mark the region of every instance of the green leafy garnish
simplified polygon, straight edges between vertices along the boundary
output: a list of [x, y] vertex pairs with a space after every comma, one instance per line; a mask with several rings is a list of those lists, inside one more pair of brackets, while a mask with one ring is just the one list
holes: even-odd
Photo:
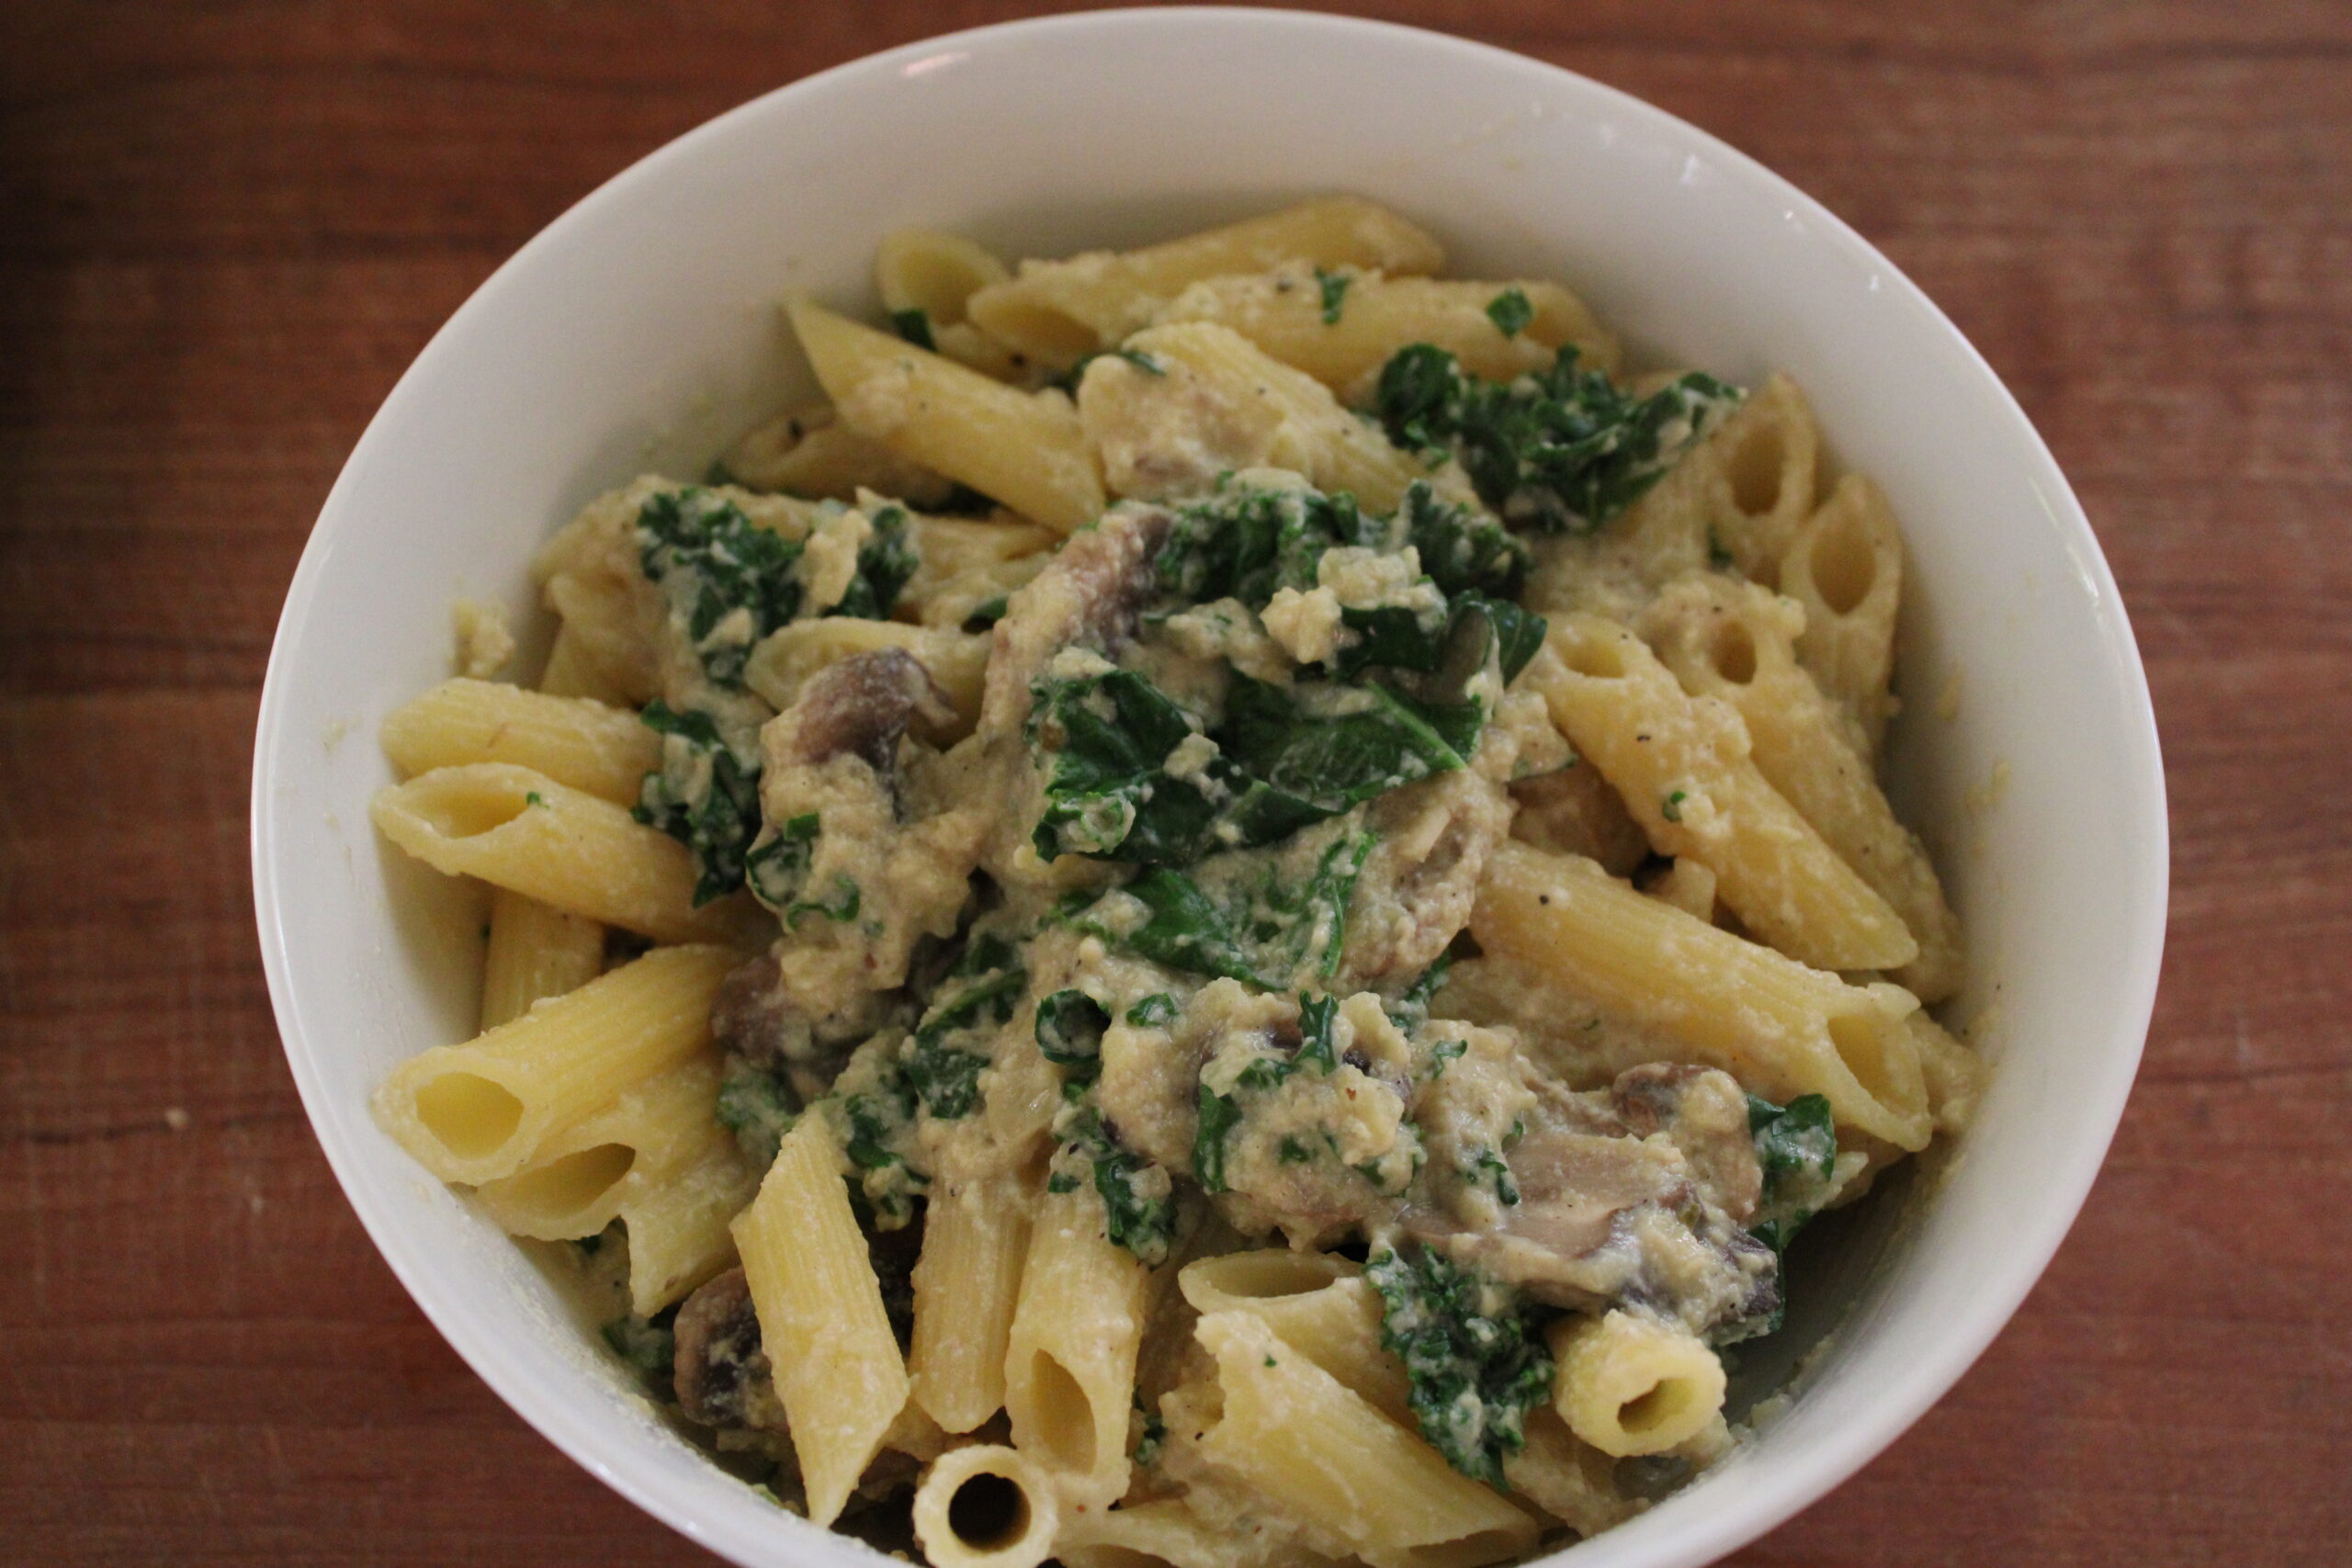
[[1319, 292], [1321, 321], [1327, 325], [1336, 325], [1341, 318], [1346, 292], [1352, 279], [1352, 275], [1328, 272], [1318, 267], [1314, 272]]
[[1679, 824], [1682, 819], [1682, 806], [1688, 797], [1688, 791], [1678, 789], [1666, 795], [1660, 804], [1660, 812], [1665, 820]]
[[775, 1160], [782, 1139], [796, 1122], [801, 1106], [786, 1077], [730, 1055], [727, 1062], [714, 1111], [718, 1122], [733, 1133], [747, 1160], [763, 1168]]
[[1072, 1077], [1090, 1080], [1100, 1072], [1102, 1034], [1111, 1022], [1107, 1010], [1081, 990], [1068, 988], [1051, 994], [1039, 1003], [1035, 1016], [1034, 1035], [1045, 1058], [1069, 1070]]
[[1088, 1097], [1057, 1123], [1058, 1145], [1048, 1190], [1071, 1191], [1087, 1170], [1105, 1207], [1107, 1236], [1148, 1267], [1165, 1262], [1175, 1234], [1177, 1215], [1172, 1179], [1163, 1168], [1126, 1147]]
[[1404, 1362], [1408, 1377], [1408, 1400], [1422, 1435], [1458, 1472], [1491, 1485], [1504, 1488], [1503, 1459], [1523, 1448], [1525, 1413], [1550, 1394], [1554, 1366], [1537, 1324], [1509, 1288], [1454, 1264], [1434, 1251], [1418, 1250], [1413, 1257], [1385, 1247], [1368, 1258], [1363, 1272], [1383, 1300], [1382, 1343]]
[[747, 763], [723, 740], [714, 718], [700, 710], [674, 711], [657, 697], [640, 714], [642, 722], [663, 737], [661, 768], [645, 774], [632, 816], [684, 842], [692, 852], [698, 874], [693, 898], [697, 907], [736, 891], [746, 880], [746, 849], [760, 826], [757, 762]]
[[917, 558], [910, 539], [908, 513], [902, 506], [892, 504], [877, 508], [868, 518], [871, 534], [857, 554], [855, 570], [842, 598], [826, 614], [868, 619], [887, 619], [904, 587], [917, 570]]
[[1454, 355], [1424, 343], [1401, 349], [1382, 370], [1374, 410], [1393, 440], [1410, 450], [1458, 458], [1481, 497], [1509, 522], [1550, 532], [1590, 533], [1634, 503], [1742, 398], [1738, 390], [1703, 373], [1690, 372], [1644, 398], [1623, 391], [1598, 371], [1578, 370], [1575, 347], [1563, 347], [1553, 367], [1504, 383], [1485, 381], [1463, 372]]
[[1172, 996], [1165, 992], [1157, 992], [1147, 996], [1131, 1006], [1125, 1014], [1125, 1022], [1134, 1027], [1160, 1027], [1179, 1017], [1180, 1010]]
[[1008, 612], [1009, 595], [999, 594], [976, 605], [961, 625], [961, 629], [969, 635], [991, 629]]
[[1536, 311], [1523, 289], [1514, 285], [1498, 294], [1486, 308], [1486, 314], [1505, 338], [1514, 337], [1532, 321]]
[[[1826, 1097], [1815, 1093], [1798, 1097], [1782, 1108], [1752, 1094], [1747, 1099], [1749, 1125], [1763, 1179], [1760, 1202], [1748, 1233], [1773, 1251], [1776, 1259], [1784, 1258], [1788, 1246], [1830, 1196], [1838, 1147], [1832, 1110]], [[1783, 1325], [1784, 1303], [1777, 1297], [1768, 1319], [1746, 1332], [1775, 1332]]]
[[919, 307], [889, 312], [893, 328], [903, 340], [928, 352], [937, 353], [937, 345], [927, 312]]
[[647, 578], [660, 586], [684, 620], [684, 631], [708, 679], [718, 686], [740, 689], [749, 654], [761, 638], [795, 617], [803, 593], [795, 570], [803, 546], [770, 530], [753, 525], [735, 502], [699, 486], [650, 495], [640, 507], [637, 526], [640, 565]]
[[[1226, 976], [1275, 990], [1309, 978], [1327, 978], [1337, 971], [1344, 945], [1347, 908], [1358, 874], [1374, 841], [1374, 834], [1363, 832], [1338, 836], [1321, 850], [1309, 874], [1287, 879], [1270, 859], [1256, 877], [1236, 878], [1225, 897], [1213, 898], [1192, 876], [1168, 867], [1151, 868], [1120, 889], [1065, 913], [1068, 922], [1117, 948], [1180, 971]], [[1105, 918], [1106, 905], [1130, 899], [1142, 906], [1143, 919]]]
[[951, 1120], [969, 1114], [978, 1101], [978, 1077], [990, 1064], [989, 1037], [1012, 1018], [1015, 1004], [1027, 983], [1027, 974], [1005, 953], [976, 944], [944, 984], [915, 1030], [905, 1055], [906, 1074], [925, 1108], [933, 1117]]
[[811, 811], [790, 818], [763, 840], [755, 844], [745, 859], [745, 880], [756, 899], [772, 911], [781, 913], [797, 907], [806, 878], [814, 843], [820, 833], [820, 815]]

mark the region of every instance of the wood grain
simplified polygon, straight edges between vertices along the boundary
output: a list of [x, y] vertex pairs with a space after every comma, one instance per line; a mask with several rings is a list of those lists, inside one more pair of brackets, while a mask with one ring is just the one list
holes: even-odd
[[[106, 4], [18, 0], [0, 11], [0, 1216], [11, 1250], [0, 1280], [0, 1561], [495, 1564], [707, 1562], [526, 1430], [442, 1345], [377, 1259], [319, 1157], [277, 1047], [252, 933], [243, 815], [255, 695], [277, 604], [318, 504], [372, 409], [431, 332], [505, 254], [614, 170], [714, 113], [773, 85], [883, 46], [1042, 7], [886, 0]], [[1397, 0], [1359, 10], [1480, 37], [1609, 80], [1724, 136], [1821, 197], [1922, 282], [2007, 378], [2079, 488], [2133, 612], [2165, 736], [2177, 853], [2171, 941], [2147, 1063], [2113, 1155], [2080, 1224], [2015, 1324], [1946, 1401], [1854, 1482], [1735, 1560], [1748, 1564], [2340, 1562], [2352, 1546], [2352, 10], [2335, 3], [1781, 4]]]

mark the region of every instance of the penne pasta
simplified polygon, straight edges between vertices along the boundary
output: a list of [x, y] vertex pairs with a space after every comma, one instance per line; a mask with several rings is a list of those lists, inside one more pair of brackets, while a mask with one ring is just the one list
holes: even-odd
[[660, 737], [629, 710], [585, 698], [555, 696], [498, 682], [457, 678], [430, 689], [387, 716], [379, 732], [386, 752], [401, 773], [412, 777], [438, 768], [486, 762], [510, 763], [535, 771], [560, 784], [624, 805], [635, 805], [644, 775], [660, 766]]
[[838, 1516], [908, 1400], [909, 1380], [884, 1308], [879, 1287], [839, 1170], [842, 1156], [822, 1117], [808, 1115], [784, 1138], [776, 1159], [732, 1227], [780, 1400], [787, 1416], [812, 1523], [828, 1525]]

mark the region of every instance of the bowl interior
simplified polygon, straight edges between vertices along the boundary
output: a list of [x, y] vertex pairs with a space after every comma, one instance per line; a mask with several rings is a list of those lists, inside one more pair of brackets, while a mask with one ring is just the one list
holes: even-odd
[[1875, 1453], [1954, 1380], [2016, 1307], [2073, 1218], [2121, 1110], [2152, 999], [2165, 885], [2163, 792], [2144, 683], [2113, 584], [2075, 502], [2016, 405], [1959, 334], [1887, 262], [1790, 186], [1698, 131], [1611, 90], [1519, 57], [1408, 29], [1278, 13], [1166, 11], [1075, 17], [933, 39], [809, 80], [715, 121], [619, 176], [534, 241], [456, 316], [389, 399], [329, 499], [290, 593], [272, 660], [256, 753], [254, 848], [263, 946], [288, 1055], [323, 1146], [386, 1258], [451, 1342], [518, 1411], [600, 1476], [688, 1534], [742, 1562], [853, 1562], [865, 1549], [786, 1517], [714, 1469], [638, 1398], [517, 1247], [405, 1158], [368, 1121], [368, 1093], [398, 1060], [469, 1032], [479, 948], [467, 895], [379, 843], [365, 804], [390, 774], [372, 736], [384, 713], [449, 671], [451, 599], [500, 598], [534, 626], [525, 565], [534, 546], [591, 496], [645, 469], [695, 476], [726, 441], [810, 385], [780, 331], [774, 301], [789, 288], [865, 310], [873, 243], [902, 223], [959, 230], [1012, 256], [1142, 241], [1326, 190], [1357, 191], [1391, 203], [1446, 240], [1454, 275], [1560, 278], [1585, 296], [1645, 362], [1697, 366], [1747, 383], [1784, 367], [1808, 389], [1838, 461], [1877, 477], [1903, 518], [1910, 563], [1893, 771], [1900, 805], [1928, 836], [1973, 935], [1978, 978], [1952, 1017], [1981, 1017], [1999, 1073], [1935, 1201], [1883, 1203], [1802, 1296], [1790, 1354], [1837, 1333], [1763, 1440], [1646, 1517], [1575, 1550], [1580, 1565], [1694, 1563], [1731, 1548], [1810, 1501]]

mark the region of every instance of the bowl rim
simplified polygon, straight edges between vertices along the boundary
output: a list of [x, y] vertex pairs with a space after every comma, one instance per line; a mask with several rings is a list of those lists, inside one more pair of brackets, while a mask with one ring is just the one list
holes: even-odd
[[1855, 229], [1783, 176], [1713, 134], [1623, 90], [1543, 60], [1453, 34], [1368, 18], [1268, 7], [1188, 6], [1076, 12], [1002, 22], [917, 39], [779, 85], [709, 118], [640, 157], [573, 203], [492, 272], [436, 331], [395, 383], [346, 458], [308, 537], [275, 630], [256, 719], [249, 840], [256, 927], [274, 1017], [306, 1114], [334, 1177], [382, 1258], [429, 1321], [478, 1377], [544, 1438], [625, 1498], [698, 1544], [743, 1562], [755, 1545], [628, 1469], [605, 1422], [579, 1419], [558, 1390], [501, 1356], [496, 1333], [472, 1324], [458, 1299], [432, 1280], [424, 1252], [362, 1178], [353, 1153], [327, 1131], [334, 1120], [288, 969], [275, 804], [293, 670], [288, 644], [317, 596], [363, 460], [415, 397], [424, 371], [514, 286], [517, 276], [607, 207], [627, 201], [742, 120], [765, 113], [776, 100], [860, 76], [884, 76], [949, 49], [1024, 39], [1210, 27], [1382, 38], [1454, 57], [1488, 73], [1557, 85], [1559, 77], [1653, 133], [1673, 136], [1774, 193], [1834, 247], [1871, 267], [1959, 347], [2048, 479], [2049, 524], [2063, 532], [2091, 582], [2098, 635], [2121, 679], [2131, 767], [2149, 794], [2126, 857], [2135, 869], [2113, 988], [2120, 1040], [2075, 1122], [2084, 1131], [2045, 1173], [2041, 1201], [2010, 1235], [2012, 1247], [1984, 1276], [1962, 1319], [1933, 1339], [1863, 1417], [1823, 1431], [1785, 1461], [1778, 1484], [1725, 1508], [1680, 1516], [1671, 1535], [1641, 1530], [1638, 1518], [1586, 1544], [1643, 1536], [1636, 1561], [1649, 1568], [1693, 1568], [1756, 1540], [1823, 1497], [1886, 1450], [1946, 1393], [2012, 1319], [2077, 1218], [2110, 1146], [2143, 1051], [2161, 968], [2169, 893], [2168, 808], [2160, 742], [2143, 665], [2111, 570], [2075, 492], [2013, 392], [1944, 311]]

